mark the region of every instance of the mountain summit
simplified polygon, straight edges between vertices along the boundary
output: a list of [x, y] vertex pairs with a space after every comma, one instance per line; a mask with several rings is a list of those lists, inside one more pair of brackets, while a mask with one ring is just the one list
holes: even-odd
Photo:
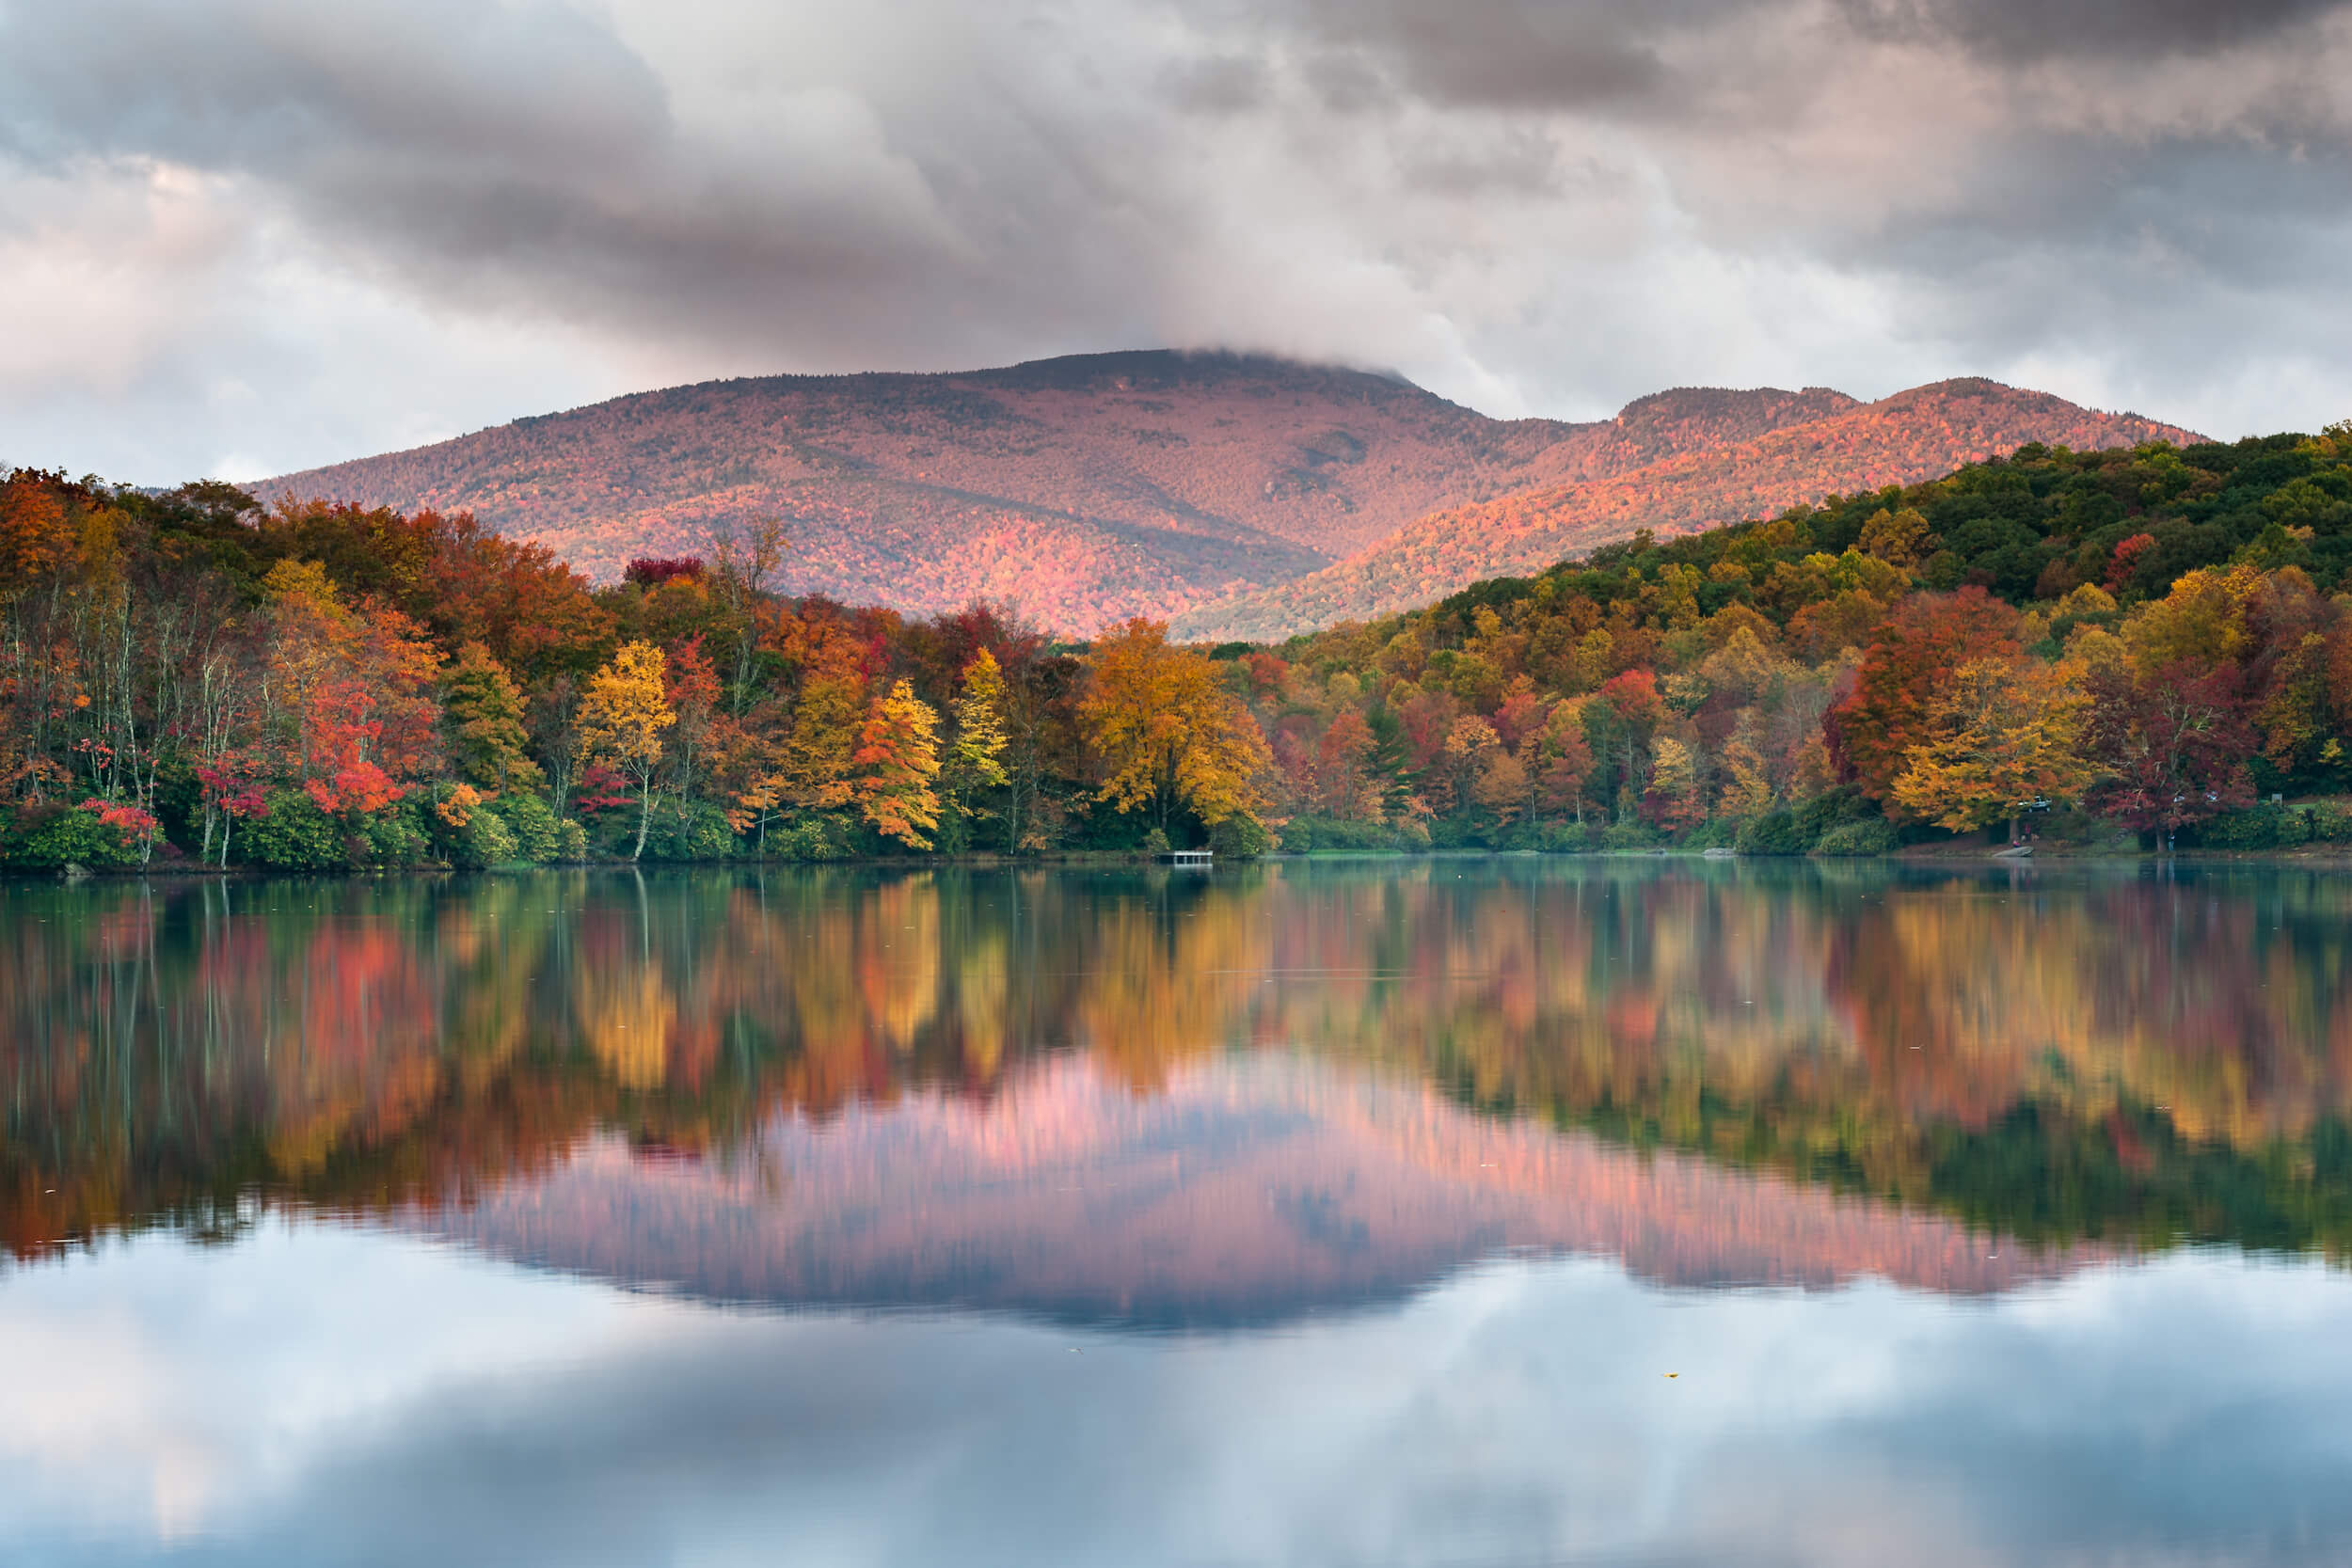
[[403, 509], [466, 510], [507, 534], [539, 540], [594, 577], [612, 578], [630, 557], [692, 552], [710, 525], [776, 515], [792, 527], [786, 587], [930, 613], [982, 596], [1010, 600], [1050, 627], [1078, 635], [1131, 614], [1177, 615], [1198, 634], [1296, 626], [1429, 598], [1560, 542], [1578, 549], [1648, 526], [1663, 531], [1725, 521], [1834, 490], [1917, 480], [2029, 440], [2107, 446], [2188, 433], [1983, 382], [1947, 383], [1866, 405], [1834, 390], [1681, 388], [1639, 399], [1607, 421], [1493, 420], [1391, 376], [1251, 356], [1147, 351], [1070, 356], [965, 373], [768, 377], [715, 382], [625, 397], [404, 451], [283, 476], [255, 489]]

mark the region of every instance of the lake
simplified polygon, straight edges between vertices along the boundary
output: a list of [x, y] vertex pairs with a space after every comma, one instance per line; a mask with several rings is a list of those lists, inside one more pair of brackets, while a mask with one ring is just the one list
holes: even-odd
[[1286, 1564], [2344, 1562], [2352, 1544], [2352, 878], [2249, 868], [1979, 867], [1501, 858], [1272, 863], [1200, 874], [1151, 871], [564, 873], [455, 880], [0, 883], [0, 1564]]

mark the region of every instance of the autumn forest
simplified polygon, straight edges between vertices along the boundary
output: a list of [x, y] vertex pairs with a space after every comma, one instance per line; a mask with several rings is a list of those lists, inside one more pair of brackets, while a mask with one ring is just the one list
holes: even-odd
[[20, 469], [0, 489], [0, 862], [23, 869], [200, 866], [318, 870], [577, 862], [1132, 853], [1200, 844], [1241, 857], [1269, 850], [1719, 847], [1757, 854], [1868, 854], [1974, 833], [2073, 845], [2266, 848], [2352, 834], [2352, 432], [2080, 452], [2032, 445], [1927, 483], [1832, 498], [1765, 519], [1662, 541], [1644, 532], [1530, 577], [1486, 580], [1431, 607], [1267, 644], [1183, 645], [1142, 618], [1080, 644], [1051, 640], [1005, 604], [921, 618], [789, 592], [792, 537], [782, 523], [716, 529], [696, 554], [638, 560], [607, 587], [469, 517], [254, 499], [219, 483], [157, 494]]

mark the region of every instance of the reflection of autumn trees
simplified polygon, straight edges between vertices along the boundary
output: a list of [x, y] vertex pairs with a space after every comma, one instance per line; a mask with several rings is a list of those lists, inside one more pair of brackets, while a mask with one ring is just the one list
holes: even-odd
[[8, 887], [0, 903], [15, 940], [0, 958], [0, 1227], [17, 1253], [124, 1225], [218, 1220], [254, 1188], [336, 1209], [446, 1201], [555, 1160], [594, 1130], [617, 1127], [646, 1150], [723, 1155], [776, 1114], [821, 1118], [916, 1087], [986, 1096], [1045, 1053], [1080, 1050], [1139, 1096], [1210, 1052], [1286, 1049], [1437, 1084], [1465, 1101], [1941, 1208], [2027, 1233], [2352, 1243], [2352, 883], [2280, 874], [2185, 880], [1890, 879], [1877, 873], [1443, 861], [1217, 876], [815, 872], [730, 876], [553, 875], [453, 882]]

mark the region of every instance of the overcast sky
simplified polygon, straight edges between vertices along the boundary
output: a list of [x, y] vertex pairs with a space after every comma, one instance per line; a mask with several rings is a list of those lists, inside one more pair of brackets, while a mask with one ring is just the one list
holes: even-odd
[[259, 475], [405, 446], [649, 386], [765, 372], [962, 368], [1118, 346], [1232, 346], [1391, 368], [1487, 413], [1593, 417], [1666, 385], [1831, 385], [1863, 397], [1976, 372], [2235, 436], [2352, 416], [2352, 4], [2214, 0], [0, 0], [0, 458], [146, 483]]

